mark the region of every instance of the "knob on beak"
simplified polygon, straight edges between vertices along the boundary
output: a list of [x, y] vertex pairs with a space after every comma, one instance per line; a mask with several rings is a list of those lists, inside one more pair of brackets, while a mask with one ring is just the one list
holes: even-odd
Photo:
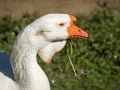
[[70, 27], [68, 29], [68, 38], [70, 39], [83, 38], [87, 38], [88, 36], [87, 32], [86, 32], [75, 25], [74, 24], [74, 23], [77, 19], [73, 16], [70, 15], [70, 19], [71, 19], [70, 23]]

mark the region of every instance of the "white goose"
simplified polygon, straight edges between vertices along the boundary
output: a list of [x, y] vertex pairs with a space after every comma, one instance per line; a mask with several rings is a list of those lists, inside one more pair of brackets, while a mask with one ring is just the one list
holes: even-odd
[[38, 54], [41, 58], [41, 59], [47, 63], [50, 63], [53, 55], [64, 47], [66, 43], [66, 39], [71, 38], [69, 39], [78, 37], [81, 38], [87, 38], [88, 36], [88, 34], [76, 26], [75, 26], [73, 22], [77, 19], [73, 16], [66, 14], [48, 14], [46, 15], [41, 17], [26, 27], [20, 33], [17, 37], [17, 38], [14, 42], [11, 53], [10, 58], [11, 63], [14, 75], [14, 80], [11, 79], [6, 76], [0, 72], [0, 90], [50, 90], [50, 86], [49, 81], [46, 75], [38, 64], [37, 61], [36, 55]]

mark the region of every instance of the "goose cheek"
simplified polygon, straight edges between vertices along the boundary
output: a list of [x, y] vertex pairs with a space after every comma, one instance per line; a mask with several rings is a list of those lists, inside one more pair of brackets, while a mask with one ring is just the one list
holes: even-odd
[[40, 31], [38, 31], [34, 34], [37, 36], [41, 36], [42, 34], [42, 32]]

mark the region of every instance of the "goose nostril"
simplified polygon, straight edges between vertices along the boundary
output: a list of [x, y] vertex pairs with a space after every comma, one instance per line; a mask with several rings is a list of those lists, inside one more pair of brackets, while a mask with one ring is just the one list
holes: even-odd
[[78, 31], [81, 32], [80, 28]]

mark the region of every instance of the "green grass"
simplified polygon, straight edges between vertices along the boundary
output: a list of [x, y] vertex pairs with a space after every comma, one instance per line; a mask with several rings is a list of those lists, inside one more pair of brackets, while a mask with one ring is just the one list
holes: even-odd
[[[78, 20], [76, 24], [83, 29], [88, 32], [89, 36], [90, 37], [86, 40], [73, 40], [73, 46], [74, 52], [71, 57], [77, 73], [78, 75], [76, 78], [74, 75], [71, 66], [68, 59], [66, 49], [63, 50], [55, 55], [51, 64], [47, 65], [43, 62], [39, 60], [40, 64], [45, 71], [50, 81], [52, 90], [120, 90], [120, 13], [116, 11], [111, 11], [106, 9], [104, 10], [98, 11], [89, 15], [85, 16], [83, 15], [79, 15], [77, 16]], [[4, 50], [5, 52], [9, 53], [13, 40], [20, 30], [37, 18], [38, 18], [38, 14], [33, 14], [31, 15], [27, 13], [26, 12], [21, 19], [17, 20], [14, 19], [9, 16], [5, 16], [0, 18], [0, 50]]]

